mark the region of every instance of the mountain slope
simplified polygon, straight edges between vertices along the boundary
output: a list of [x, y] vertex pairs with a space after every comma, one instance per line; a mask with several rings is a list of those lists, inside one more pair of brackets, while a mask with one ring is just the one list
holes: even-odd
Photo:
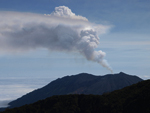
[[50, 97], [44, 100], [42, 100], [30, 105], [26, 105], [19, 108], [16, 108], [8, 110], [2, 113], [150, 113], [150, 80], [146, 80], [125, 88], [111, 92], [112, 93], [101, 95], [66, 95], [56, 96]]
[[95, 76], [90, 74], [82, 73], [77, 75], [67, 76], [58, 79], [53, 81], [44, 87], [40, 89], [34, 90], [36, 91], [31, 92], [16, 100], [9, 103], [10, 107], [18, 107], [27, 104], [33, 103], [39, 100], [41, 100], [54, 95], [58, 95], [75, 94], [93, 94], [98, 95], [120, 89], [127, 86], [134, 84], [143, 80], [136, 76], [134, 76], [128, 75], [124, 73], [120, 72], [122, 73], [115, 74], [111, 74], [103, 76]]

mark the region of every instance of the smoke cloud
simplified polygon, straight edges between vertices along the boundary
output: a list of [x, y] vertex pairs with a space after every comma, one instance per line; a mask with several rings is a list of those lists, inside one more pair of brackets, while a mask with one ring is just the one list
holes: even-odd
[[75, 52], [79, 52], [81, 54], [88, 60], [96, 62], [100, 64], [108, 69], [112, 72], [112, 71], [107, 62], [104, 58], [105, 56], [105, 52], [94, 50], [98, 47], [99, 43], [99, 39], [98, 35], [100, 35], [107, 32], [107, 30], [111, 27], [109, 26], [99, 25], [89, 22], [87, 18], [77, 15], [74, 14], [68, 7], [64, 6], [60, 6], [55, 8], [55, 11], [50, 14], [43, 14], [45, 15], [29, 13], [11, 12], [5, 12], [7, 11], [0, 12], [1, 17], [0, 18], [0, 51], [3, 52], [22, 52], [36, 49], [41, 48], [45, 48], [51, 51]]

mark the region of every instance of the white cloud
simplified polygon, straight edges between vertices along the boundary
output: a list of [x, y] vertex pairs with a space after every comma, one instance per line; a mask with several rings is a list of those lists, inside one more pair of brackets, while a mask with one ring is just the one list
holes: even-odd
[[7, 84], [3, 85], [0, 85], [0, 93], [1, 91], [0, 96], [0, 108], [3, 107], [7, 107], [9, 102], [15, 99], [20, 97], [25, 94], [34, 90], [34, 89], [29, 86], [30, 85], [16, 84], [12, 84], [14, 85], [10, 84], [9, 85]]
[[87, 21], [88, 21], [88, 19], [84, 17], [78, 15], [74, 15], [76, 14], [72, 12], [71, 9], [67, 8], [69, 7], [63, 6], [58, 6], [60, 7], [55, 7], [55, 11], [54, 11], [50, 14], [46, 14], [44, 15], [50, 16], [63, 17], [67, 18], [76, 19]]
[[23, 95], [24, 94], [28, 93], [29, 92], [33, 91], [33, 88], [31, 88], [27, 86], [20, 84], [15, 84], [13, 85], [0, 85], [0, 90], [1, 94], [0, 95], [0, 100], [2, 101], [15, 99]]
[[0, 12], [1, 17], [0, 20], [0, 51], [5, 52], [22, 52], [36, 49], [41, 48], [45, 48], [51, 51], [75, 52], [79, 52], [81, 54], [88, 60], [94, 61], [99, 63], [103, 66], [109, 69], [110, 69], [108, 65], [104, 59], [105, 54], [101, 54], [105, 52], [94, 51], [96, 47], [97, 48], [99, 43], [99, 39], [98, 34], [102, 34], [107, 32], [110, 27], [111, 26], [98, 25], [90, 22], [84, 17], [75, 15], [69, 8], [64, 6], [60, 6], [55, 8], [55, 11], [48, 15], [43, 15], [30, 13], [8, 12]]

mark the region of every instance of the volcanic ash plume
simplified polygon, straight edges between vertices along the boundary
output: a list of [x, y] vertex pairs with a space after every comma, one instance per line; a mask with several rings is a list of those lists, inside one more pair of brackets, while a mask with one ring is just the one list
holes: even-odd
[[28, 13], [10, 12], [0, 12], [1, 17], [0, 18], [0, 51], [3, 52], [22, 52], [40, 48], [46, 48], [51, 51], [72, 52], [78, 52], [84, 56], [88, 60], [96, 62], [100, 64], [108, 69], [112, 71], [107, 62], [104, 58], [105, 57], [105, 53], [100, 50], [101, 51], [96, 51], [95, 48], [97, 48], [99, 43], [99, 39], [98, 35], [100, 35], [106, 32], [110, 28], [109, 26], [99, 25], [90, 22], [84, 17], [77, 15], [76, 15], [67, 7], [63, 6], [55, 7], [55, 11], [50, 14], [41, 15], [39, 14]]

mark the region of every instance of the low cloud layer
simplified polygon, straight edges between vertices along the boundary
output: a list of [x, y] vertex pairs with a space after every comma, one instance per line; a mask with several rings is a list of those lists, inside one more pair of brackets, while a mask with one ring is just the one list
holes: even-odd
[[63, 6], [55, 7], [55, 11], [50, 14], [41, 15], [39, 14], [28, 13], [10, 12], [0, 12], [1, 17], [0, 20], [0, 51], [3, 52], [23, 52], [40, 48], [45, 48], [51, 51], [72, 52], [78, 52], [82, 55], [88, 60], [96, 62], [100, 64], [108, 69], [112, 71], [108, 64], [106, 60], [104, 60], [105, 54], [105, 53], [100, 50], [98, 51], [94, 50], [98, 47], [99, 42], [99, 38], [98, 35], [100, 35], [107, 32], [107, 31], [110, 27], [111, 26], [98, 25], [90, 22], [84, 17], [77, 15], [76, 15], [67, 7]]
[[4, 108], [10, 106], [7, 104], [13, 100], [3, 100], [5, 101], [0, 101], [0, 108]]

